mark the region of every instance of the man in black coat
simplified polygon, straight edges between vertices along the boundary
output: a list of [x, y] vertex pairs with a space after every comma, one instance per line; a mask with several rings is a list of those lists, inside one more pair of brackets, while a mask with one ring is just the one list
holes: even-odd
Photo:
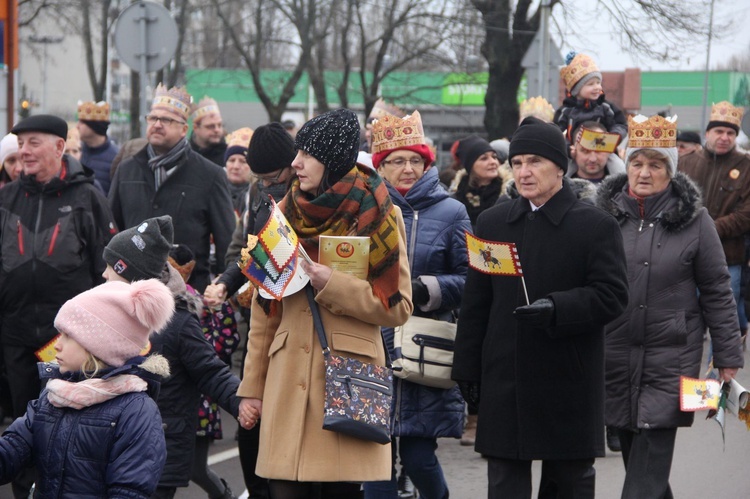
[[212, 240], [215, 247], [217, 272], [224, 271], [224, 257], [236, 222], [225, 171], [190, 149], [186, 138], [190, 96], [181, 88], [166, 89], [158, 85], [150, 114], [146, 116], [148, 145], [119, 166], [112, 181], [109, 194], [109, 203], [118, 226], [131, 227], [148, 218], [170, 214], [174, 224], [174, 243], [187, 245], [196, 257], [196, 267], [188, 283], [201, 293], [209, 283], [209, 260]]
[[595, 486], [594, 457], [604, 456], [604, 340], [603, 327], [623, 311], [628, 298], [625, 260], [621, 236], [616, 220], [599, 209], [578, 200], [564, 177], [568, 164], [566, 141], [558, 128], [534, 118], [526, 118], [512, 137], [509, 158], [520, 197], [486, 210], [478, 219], [475, 236], [489, 242], [516, 243], [524, 281], [521, 277], [493, 274], [485, 266], [472, 264], [469, 269], [458, 324], [453, 373], [468, 403], [479, 405], [479, 419], [475, 450], [488, 458], [489, 497], [531, 497], [531, 461], [542, 460], [544, 477], [563, 497], [594, 498]]

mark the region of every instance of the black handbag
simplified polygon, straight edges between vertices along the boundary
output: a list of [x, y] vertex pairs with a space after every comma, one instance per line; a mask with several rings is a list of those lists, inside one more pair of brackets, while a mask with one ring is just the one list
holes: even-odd
[[315, 327], [323, 352], [325, 368], [325, 400], [323, 429], [337, 432], [358, 438], [383, 444], [391, 442], [390, 419], [393, 390], [393, 376], [387, 351], [386, 356], [387, 366], [366, 363], [355, 359], [332, 354], [328, 345], [318, 307], [314, 299], [312, 286], [305, 287], [313, 318]]

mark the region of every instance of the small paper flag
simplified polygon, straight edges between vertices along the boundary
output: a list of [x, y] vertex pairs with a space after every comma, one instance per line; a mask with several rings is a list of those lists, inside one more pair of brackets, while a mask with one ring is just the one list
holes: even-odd
[[34, 352], [36, 356], [41, 362], [53, 362], [56, 356], [55, 345], [60, 336], [59, 334], [58, 334], [42, 347]]
[[717, 380], [697, 379], [681, 376], [680, 381], [680, 410], [686, 412], [690, 412], [713, 409], [718, 409], [720, 397], [720, 384]]
[[620, 139], [619, 134], [592, 130], [583, 127], [580, 134], [579, 133], [578, 142], [583, 147], [591, 151], [613, 153], [616, 149]]
[[522, 271], [515, 243], [497, 242], [489, 241], [478, 238], [470, 233], [466, 232], [466, 241], [470, 267], [480, 272], [495, 275], [522, 276]]
[[297, 272], [302, 270], [298, 268], [298, 252], [299, 242], [296, 234], [276, 204], [273, 200], [271, 215], [266, 224], [256, 236], [248, 234], [247, 247], [241, 251], [241, 258], [238, 263], [243, 273], [253, 285], [264, 291], [274, 299], [281, 300], [287, 287]]
[[282, 271], [288, 264], [292, 258], [296, 256], [298, 244], [298, 240], [297, 235], [275, 202], [271, 199], [272, 205], [271, 214], [266, 224], [258, 234], [259, 243], [260, 242], [277, 271]]

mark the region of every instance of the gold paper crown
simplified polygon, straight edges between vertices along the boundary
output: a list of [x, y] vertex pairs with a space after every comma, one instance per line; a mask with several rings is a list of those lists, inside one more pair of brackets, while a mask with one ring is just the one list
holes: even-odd
[[714, 122], [723, 122], [728, 123], [738, 128], [740, 127], [744, 112], [744, 109], [740, 107], [736, 107], [727, 101], [723, 101], [713, 105], [712, 107], [709, 121]]
[[253, 134], [253, 129], [247, 127], [243, 127], [227, 135], [225, 140], [228, 148], [236, 146], [242, 147], [247, 149], [251, 138]]
[[527, 117], [532, 116], [536, 117], [547, 122], [552, 122], [554, 116], [555, 110], [553, 107], [545, 98], [538, 96], [539, 97], [534, 97], [524, 100], [520, 105], [520, 117], [519, 122]]
[[649, 117], [639, 115], [635, 117], [628, 116], [628, 149], [643, 148], [669, 148], [676, 147], [677, 125], [676, 115], [670, 119], [657, 115]]
[[566, 89], [570, 92], [577, 82], [587, 74], [594, 72], [599, 72], [599, 68], [591, 57], [585, 54], [576, 54], [569, 64], [561, 68], [560, 73], [565, 85]]
[[101, 101], [97, 103], [90, 101], [83, 102], [78, 100], [78, 105], [77, 112], [79, 120], [98, 121], [109, 121], [110, 111], [110, 106], [107, 102]]
[[404, 117], [406, 113], [398, 107], [394, 105], [388, 104], [381, 98], [376, 101], [370, 114], [367, 120], [374, 119], [380, 119], [387, 115], [392, 115], [400, 118]]
[[423, 127], [420, 114], [417, 110], [413, 113], [402, 118], [389, 114], [385, 115], [372, 123], [372, 153], [374, 154], [387, 150], [416, 145], [421, 145], [425, 144]]
[[193, 122], [194, 123], [206, 116], [212, 114], [216, 114], [220, 116], [220, 112], [218, 104], [212, 97], [204, 96], [197, 104], [193, 104], [190, 117]]
[[74, 126], [68, 128], [67, 137], [66, 141], [72, 141], [80, 143], [80, 135], [78, 129]]
[[152, 105], [152, 109], [161, 109], [177, 115], [187, 122], [190, 111], [192, 98], [184, 87], [174, 87], [167, 89], [163, 84], [159, 83], [156, 89]]

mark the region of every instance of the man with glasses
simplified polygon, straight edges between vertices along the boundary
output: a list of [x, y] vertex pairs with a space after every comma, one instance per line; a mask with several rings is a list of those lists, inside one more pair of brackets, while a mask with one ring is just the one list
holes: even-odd
[[196, 266], [188, 282], [201, 293], [209, 283], [209, 259], [212, 236], [215, 248], [218, 270], [223, 271], [224, 256], [230, 242], [235, 220], [227, 179], [224, 170], [192, 150], [188, 144], [187, 135], [191, 98], [184, 88], [174, 87], [169, 90], [160, 83], [156, 90], [150, 114], [146, 116], [148, 145], [124, 162], [116, 170], [109, 193], [109, 201], [115, 219], [119, 227], [134, 227], [143, 220], [164, 215], [171, 215], [174, 226], [174, 243], [187, 245], [195, 255]]
[[[291, 164], [295, 156], [294, 140], [282, 124], [274, 122], [257, 128], [251, 137], [246, 155], [247, 162], [255, 179], [248, 192], [247, 209], [238, 222], [225, 258], [226, 270], [216, 283], [207, 287], [204, 296], [207, 306], [218, 306], [235, 293], [247, 282], [238, 265], [234, 264], [240, 256], [241, 249], [245, 246], [248, 234], [257, 234], [264, 226], [270, 215], [270, 199], [278, 202], [284, 197], [294, 173]], [[241, 462], [245, 483], [252, 499], [269, 497], [267, 481], [254, 473], [258, 451], [260, 424], [249, 430], [239, 427], [237, 436]], [[249, 309], [242, 308], [243, 315], [249, 324]], [[249, 292], [252, 296], [252, 287]]]
[[190, 138], [190, 147], [204, 157], [220, 166], [224, 167], [224, 157], [227, 147], [224, 135], [224, 129], [221, 115], [217, 102], [206, 95], [198, 104], [192, 104], [190, 119], [192, 121], [193, 131]]

